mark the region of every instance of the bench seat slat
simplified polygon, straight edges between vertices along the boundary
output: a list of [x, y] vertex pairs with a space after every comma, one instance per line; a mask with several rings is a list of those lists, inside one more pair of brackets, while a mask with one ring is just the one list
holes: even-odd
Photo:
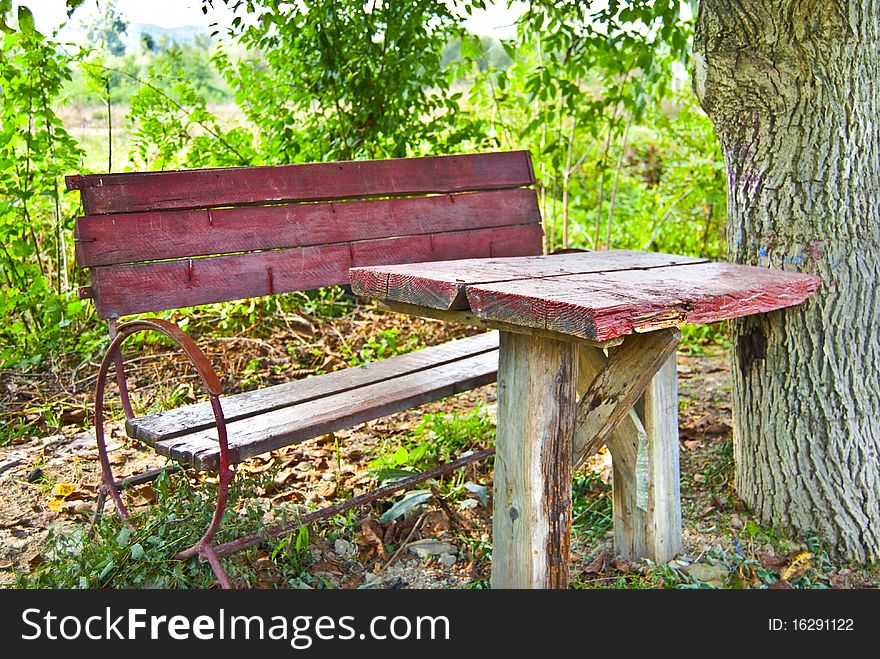
[[68, 189], [80, 189], [86, 214], [101, 214], [169, 209], [186, 209], [296, 201], [317, 201], [374, 196], [387, 196], [501, 189], [532, 185], [535, 181], [529, 151], [506, 152], [365, 161], [336, 162], [273, 166], [205, 169], [184, 171], [103, 174], [67, 177]]
[[535, 190], [522, 188], [512, 190], [332, 203], [297, 204], [176, 211], [158, 211], [111, 215], [92, 215], [79, 218], [76, 223], [77, 259], [79, 267], [85, 267], [316, 245], [522, 224], [541, 223]]
[[542, 229], [538, 223], [450, 232], [251, 253], [123, 265], [103, 266], [91, 269], [92, 284], [91, 293], [99, 316], [104, 318], [255, 297], [349, 283], [349, 267], [398, 262], [421, 262], [462, 258], [533, 255], [541, 243]]
[[[494, 381], [497, 375], [498, 353], [493, 350], [454, 362], [400, 376], [233, 422], [228, 425], [229, 442], [235, 459], [239, 461], [282, 447], [441, 399]], [[212, 428], [152, 443], [157, 452], [200, 470], [216, 470], [220, 461], [216, 430]]]
[[[280, 408], [302, 403], [450, 363], [460, 359], [496, 350], [498, 346], [498, 332], [492, 331], [384, 359], [361, 367], [354, 367], [220, 398], [226, 422], [237, 421]], [[130, 436], [152, 444], [197, 431], [213, 427], [214, 419], [210, 405], [205, 402], [181, 407], [155, 414], [135, 418], [127, 422], [126, 429]]]

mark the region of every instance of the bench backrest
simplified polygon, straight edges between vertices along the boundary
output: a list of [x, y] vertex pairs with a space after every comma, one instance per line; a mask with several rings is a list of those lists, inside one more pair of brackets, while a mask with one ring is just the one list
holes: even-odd
[[542, 233], [535, 190], [531, 159], [528, 151], [385, 160], [77, 176], [67, 177], [67, 188], [80, 190], [85, 215], [77, 219], [75, 232], [77, 264], [91, 272], [91, 286], [81, 289], [81, 297], [92, 298], [100, 317], [104, 318], [311, 289], [348, 282], [349, 267], [468, 258], [534, 255], [541, 253]]

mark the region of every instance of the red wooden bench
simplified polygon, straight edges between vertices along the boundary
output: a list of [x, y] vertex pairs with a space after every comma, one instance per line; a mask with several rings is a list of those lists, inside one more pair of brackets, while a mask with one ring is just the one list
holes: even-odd
[[[103, 426], [103, 392], [108, 370], [114, 365], [127, 420], [126, 432], [188, 467], [220, 471], [220, 494], [214, 520], [201, 540], [178, 558], [199, 555], [209, 561], [224, 588], [230, 585], [214, 550], [213, 537], [221, 521], [233, 465], [255, 455], [419, 405], [494, 381], [497, 370], [497, 332], [483, 334], [374, 363], [364, 368], [349, 369], [221, 398], [221, 384], [204, 354], [179, 328], [161, 319], [138, 319], [117, 325], [119, 317], [348, 283], [350, 267], [486, 257], [541, 254], [542, 234], [530, 154], [522, 151], [390, 160], [180, 171], [69, 176], [66, 186], [81, 192], [84, 215], [76, 220], [76, 263], [90, 271], [91, 285], [80, 290], [82, 297], [91, 298], [99, 316], [109, 322], [111, 342], [100, 368], [96, 397], [95, 427], [103, 473], [98, 512], [109, 495], [123, 517], [128, 516], [106, 454]], [[120, 345], [131, 334], [149, 330], [161, 332], [180, 345], [196, 367], [207, 390], [209, 401], [148, 416], [135, 416], [128, 399]]]

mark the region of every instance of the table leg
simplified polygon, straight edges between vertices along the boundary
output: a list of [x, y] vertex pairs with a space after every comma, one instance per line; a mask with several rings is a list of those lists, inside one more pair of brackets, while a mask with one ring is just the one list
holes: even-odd
[[[681, 545], [681, 516], [679, 482], [679, 460], [676, 356], [672, 353], [648, 384], [640, 401], [614, 428], [606, 441], [613, 458], [613, 510], [615, 549], [622, 557], [635, 560], [647, 558], [657, 563], [667, 562], [675, 556]], [[604, 366], [606, 360], [602, 351], [581, 345], [579, 356], [579, 391], [585, 391], [594, 377]]]
[[491, 584], [493, 588], [567, 588], [568, 581], [571, 516], [571, 446], [575, 414], [576, 346], [571, 343], [545, 338], [502, 332], [500, 336], [496, 452], [494, 475], [493, 551]]

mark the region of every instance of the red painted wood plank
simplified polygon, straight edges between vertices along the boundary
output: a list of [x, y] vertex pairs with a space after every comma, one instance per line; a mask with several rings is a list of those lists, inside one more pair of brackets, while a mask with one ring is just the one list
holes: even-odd
[[327, 245], [210, 257], [124, 265], [103, 266], [92, 269], [92, 291], [98, 316], [104, 318], [303, 290], [348, 282], [349, 267], [389, 263], [431, 261], [464, 257], [474, 258], [501, 255], [515, 256], [533, 254], [541, 249], [542, 231], [538, 223], [503, 227], [363, 241], [339, 245]]
[[509, 190], [375, 200], [177, 211], [164, 211], [79, 217], [76, 224], [77, 262], [80, 267], [86, 267], [290, 247], [299, 247], [416, 234], [422, 234], [519, 224], [540, 223], [540, 214], [534, 189], [521, 188]]
[[706, 262], [706, 259], [658, 253], [617, 250], [583, 253], [575, 253], [517, 258], [461, 260], [451, 266], [449, 262], [409, 264], [354, 269], [350, 272], [352, 288], [358, 294], [439, 309], [466, 309], [468, 305], [465, 295], [466, 288], [471, 285], [525, 279], [552, 277], [564, 275], [646, 268], [680, 264]]
[[724, 263], [702, 263], [652, 269], [503, 282], [467, 287], [467, 298], [473, 311], [481, 318], [552, 330], [592, 340], [608, 340], [627, 334], [691, 323], [709, 323], [783, 308], [801, 303], [819, 288], [819, 279], [805, 274]]
[[530, 153], [526, 151], [506, 152], [382, 160], [337, 162], [275, 166], [205, 169], [182, 171], [107, 174], [67, 177], [68, 189], [80, 189], [86, 214], [90, 215], [163, 209], [186, 209], [297, 201], [316, 201], [375, 196], [400, 196], [414, 194], [488, 190], [528, 186], [534, 183]]

